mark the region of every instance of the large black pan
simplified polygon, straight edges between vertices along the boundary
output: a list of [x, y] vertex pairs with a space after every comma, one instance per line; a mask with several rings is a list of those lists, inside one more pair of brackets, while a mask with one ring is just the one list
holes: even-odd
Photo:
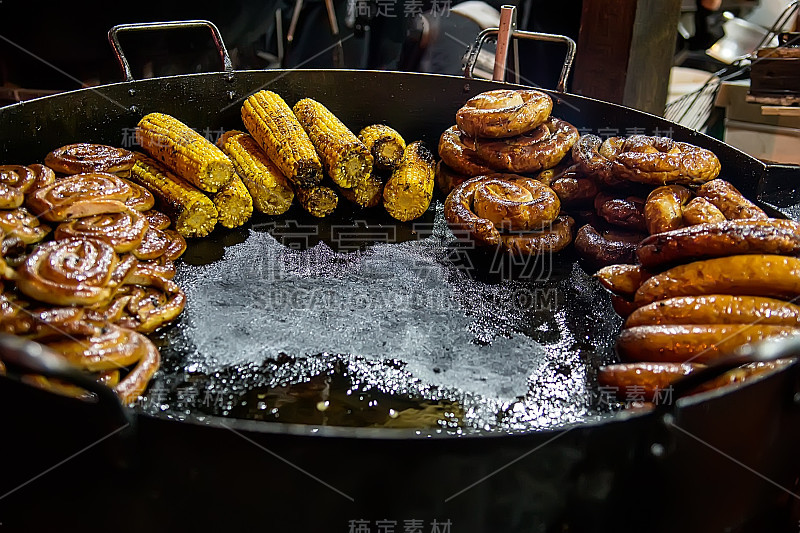
[[[171, 413], [158, 415], [129, 410], [117, 412], [102, 399], [99, 406], [57, 398], [6, 378], [0, 381], [1, 427], [0, 524], [7, 530], [119, 529], [126, 531], [249, 528], [306, 531], [763, 531], [790, 524], [791, 503], [796, 500], [800, 433], [800, 368], [795, 364], [778, 373], [734, 390], [714, 392], [688, 399], [657, 412], [621, 413], [600, 421], [544, 431], [460, 436], [405, 430], [307, 426], [210, 417], [201, 422], [176, 421]], [[0, 109], [0, 162], [40, 161], [51, 148], [79, 140], [118, 144], [145, 112], [166, 111], [189, 123], [215, 128], [239, 127], [240, 100], [265, 86], [292, 102], [306, 96], [320, 99], [352, 127], [383, 120], [412, 137], [434, 144], [466, 98], [502, 84], [444, 76], [387, 72], [311, 70], [200, 74], [122, 83], [49, 97]], [[578, 96], [555, 93], [557, 114], [584, 130], [663, 132], [714, 150], [722, 161], [725, 176], [750, 197], [758, 197], [790, 215], [797, 212], [797, 170], [764, 165], [727, 145], [654, 116]], [[787, 346], [784, 353], [797, 353], [797, 346]]]

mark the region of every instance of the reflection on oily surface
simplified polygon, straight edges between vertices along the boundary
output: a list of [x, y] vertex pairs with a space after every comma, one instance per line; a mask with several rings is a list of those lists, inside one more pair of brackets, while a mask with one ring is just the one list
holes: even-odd
[[405, 241], [382, 243], [374, 230], [382, 226], [368, 226], [371, 242], [341, 252], [318, 240], [306, 246], [291, 247], [274, 235], [275, 226], [242, 233], [211, 264], [182, 264], [176, 278], [187, 291], [187, 309], [174, 326], [158, 334], [166, 364], [143, 401], [146, 409], [181, 417], [208, 415], [351, 426], [417, 424], [421, 427], [520, 430], [577, 422], [595, 414], [596, 366], [613, 359], [613, 335], [620, 324], [601, 289], [569, 258], [547, 256], [527, 263], [472, 250], [458, 243], [444, 222], [440, 205], [425, 229], [417, 226]]

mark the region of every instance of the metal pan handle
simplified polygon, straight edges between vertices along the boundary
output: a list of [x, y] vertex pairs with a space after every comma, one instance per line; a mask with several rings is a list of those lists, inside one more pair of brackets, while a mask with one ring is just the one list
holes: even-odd
[[129, 63], [123, 52], [119, 42], [118, 36], [120, 32], [134, 32], [200, 28], [204, 27], [210, 29], [214, 43], [221, 60], [223, 69], [227, 73], [232, 74], [234, 70], [228, 52], [218, 28], [212, 22], [205, 20], [190, 20], [186, 21], [173, 21], [146, 23], [122, 24], [112, 27], [108, 33], [108, 40], [121, 67], [125, 81], [133, 81], [133, 77]]
[[657, 406], [662, 411], [674, 411], [677, 400], [696, 390], [700, 386], [707, 383], [733, 369], [749, 363], [771, 362], [781, 359], [800, 358], [800, 336], [793, 336], [785, 339], [770, 339], [750, 345], [744, 346], [734, 354], [722, 358], [699, 370], [693, 372], [671, 384], [673, 402], [666, 402]]
[[77, 386], [96, 395], [98, 406], [122, 425], [132, 425], [133, 420], [129, 412], [123, 407], [114, 391], [74, 367], [50, 349], [36, 342], [12, 335], [0, 334], [0, 359], [4, 363], [6, 375], [12, 378], [17, 378], [26, 374], [36, 374], [55, 379]]
[[[562, 35], [517, 30], [509, 31], [511, 38], [534, 40], [549, 42], [558, 42], [566, 44], [567, 50], [556, 90], [560, 92], [566, 92], [567, 86], [567, 79], [574, 60], [576, 49], [576, 44], [574, 40], [569, 37]], [[479, 33], [474, 44], [470, 47], [465, 64], [464, 71], [465, 78], [473, 78], [473, 71], [478, 58], [479, 52], [487, 41], [497, 39], [500, 33], [500, 28], [487, 28]], [[503, 79], [495, 81], [505, 81]]]

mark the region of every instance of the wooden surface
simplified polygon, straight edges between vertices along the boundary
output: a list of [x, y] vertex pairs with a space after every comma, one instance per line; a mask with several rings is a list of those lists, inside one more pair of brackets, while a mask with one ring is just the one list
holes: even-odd
[[663, 114], [667, 94], [669, 73], [673, 58], [681, 0], [584, 0], [581, 24], [572, 90], [576, 93], [629, 106], [659, 115]]

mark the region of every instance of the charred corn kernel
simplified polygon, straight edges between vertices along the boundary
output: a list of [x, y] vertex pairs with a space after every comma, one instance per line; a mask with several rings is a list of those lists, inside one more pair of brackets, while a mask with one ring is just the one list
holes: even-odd
[[233, 165], [226, 155], [211, 142], [174, 117], [160, 113], [150, 113], [142, 118], [136, 128], [137, 141], [146, 152], [164, 165], [178, 176], [204, 191], [212, 193], [216, 192], [230, 181], [234, 175]]
[[183, 237], [202, 237], [207, 235], [212, 231], [218, 220], [218, 211], [211, 199], [188, 183], [180, 179], [157, 162], [141, 155], [134, 165], [128, 178], [151, 191], [159, 202], [163, 211], [171, 217], [175, 228]]
[[243, 105], [241, 112], [242, 119], [246, 128], [270, 159], [281, 171], [288, 180], [299, 186], [309, 187], [320, 182], [322, 178], [322, 165], [313, 144], [289, 107], [281, 97], [274, 92], [262, 90], [250, 96]]
[[304, 188], [296, 187], [295, 192], [296, 196], [302, 207], [313, 216], [321, 218], [331, 214], [335, 209], [338, 203], [338, 197], [335, 191], [329, 187], [316, 185], [315, 186]]
[[295, 114], [300, 123], [307, 133], [322, 160], [325, 170], [336, 185], [345, 188], [352, 188], [358, 183], [366, 180], [371, 174], [373, 163], [373, 159], [367, 147], [334, 115], [325, 106], [311, 99], [306, 98], [297, 102], [293, 108]]
[[364, 127], [359, 133], [358, 137], [367, 147], [374, 159], [374, 167], [380, 170], [393, 170], [399, 163], [402, 158], [406, 145], [405, 141], [397, 131], [387, 125], [379, 124]]
[[421, 142], [417, 141], [407, 146], [400, 164], [393, 172], [384, 189], [383, 195], [385, 208], [392, 217], [401, 221], [409, 221], [420, 217], [427, 209], [431, 202], [434, 183], [434, 159], [432, 154]]
[[234, 228], [242, 225], [249, 220], [253, 212], [253, 199], [242, 181], [237, 175], [230, 183], [221, 189], [213, 196], [212, 200], [218, 211], [218, 222], [223, 226], [229, 228]]
[[381, 202], [382, 197], [384, 182], [377, 176], [373, 174], [366, 180], [349, 189], [339, 188], [339, 192], [345, 199], [362, 207], [368, 208], [376, 206]]
[[267, 156], [250, 135], [234, 130], [225, 133], [218, 141], [220, 147], [232, 161], [236, 170], [251, 196], [255, 208], [268, 215], [280, 215], [288, 210], [294, 198], [294, 193], [285, 177], [278, 168]]

